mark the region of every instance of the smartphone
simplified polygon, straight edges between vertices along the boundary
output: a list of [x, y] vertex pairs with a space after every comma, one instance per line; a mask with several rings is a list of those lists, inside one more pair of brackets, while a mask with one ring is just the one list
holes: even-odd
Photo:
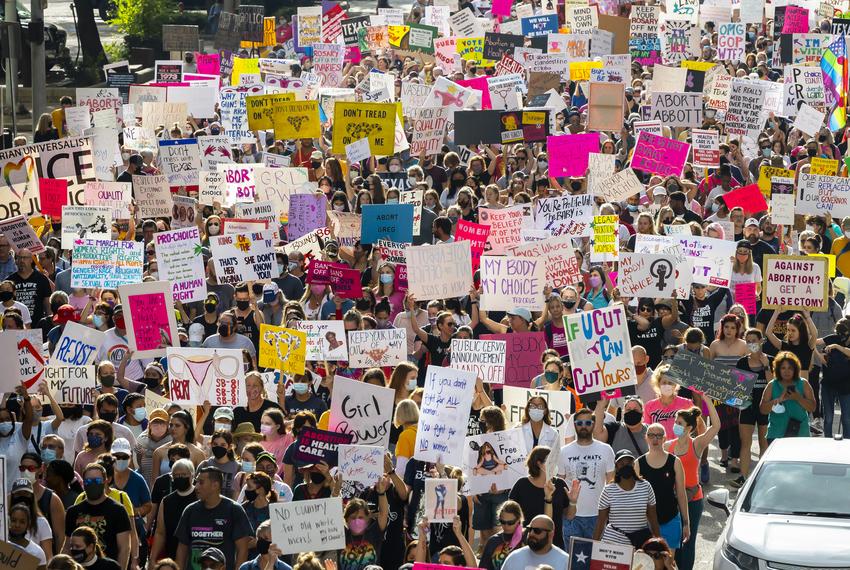
[[795, 386], [793, 385], [786, 387], [786, 393], [790, 394], [791, 393], [795, 392]]

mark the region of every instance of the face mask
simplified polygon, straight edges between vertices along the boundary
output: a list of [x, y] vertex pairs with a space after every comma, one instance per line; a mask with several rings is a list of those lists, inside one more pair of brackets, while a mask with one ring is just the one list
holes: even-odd
[[629, 410], [623, 414], [623, 418], [626, 425], [633, 426], [640, 424], [642, 419], [642, 413], [637, 410]]
[[114, 317], [114, 323], [116, 328], [121, 330], [125, 330], [125, 321], [123, 315], [118, 316]]
[[401, 171], [401, 169], [400, 165], [394, 164], [393, 164], [389, 166], [388, 170], [393, 173], [397, 173]]
[[116, 460], [115, 465], [116, 469], [117, 469], [122, 472], [126, 471], [129, 467], [129, 459], [119, 459], [121, 460]]
[[245, 499], [249, 502], [252, 502], [257, 498], [258, 494], [257, 490], [255, 490], [245, 489], [244, 494]]
[[368, 523], [366, 519], [359, 518], [357, 519], [352, 519], [349, 523], [349, 527], [351, 531], [355, 534], [361, 534], [367, 529]]
[[846, 238], [850, 239], [850, 231], [844, 231], [843, 234]]
[[103, 495], [104, 491], [104, 483], [96, 484], [93, 483], [85, 486], [85, 492], [88, 499], [92, 501], [100, 499]]
[[4, 292], [0, 292], [0, 302], [4, 302], [4, 303], [12, 300], [14, 296], [14, 293], [9, 291], [2, 291]]
[[679, 424], [674, 423], [672, 428], [673, 432], [676, 437], [681, 437], [685, 432], [685, 427]]
[[56, 459], [57, 454], [55, 449], [46, 448], [41, 450], [41, 457], [44, 463], [48, 463]]
[[406, 386], [407, 390], [411, 392], [415, 390], [417, 387], [417, 380], [418, 379], [415, 378], [408, 380]]
[[263, 424], [260, 427], [260, 432], [264, 435], [270, 435], [274, 434], [277, 428], [275, 426]]
[[36, 473], [34, 472], [29, 471], [25, 471], [21, 473], [20, 472], [20, 477], [27, 480], [31, 483], [34, 483], [36, 479]]
[[94, 324], [96, 328], [102, 328], [105, 324], [105, 318], [101, 315], [94, 315], [93, 318], [93, 324]]
[[533, 422], [538, 422], [543, 420], [545, 414], [545, 410], [535, 409], [531, 409], [529, 412], [529, 417]]
[[544, 373], [544, 377], [547, 383], [552, 383], [557, 382], [558, 378], [558, 373], [556, 372], [547, 371]]
[[309, 478], [312, 484], [322, 484], [325, 480], [325, 476], [321, 473], [316, 471], [312, 471], [309, 475]]
[[237, 300], [236, 303], [237, 308], [241, 310], [245, 310], [249, 308], [250, 304], [251, 303], [247, 300]]
[[225, 337], [230, 336], [231, 332], [231, 326], [227, 324], [220, 324], [218, 328], [218, 331], [219, 335]]
[[241, 463], [241, 467], [243, 472], [248, 473], [252, 473], [255, 471], [255, 467], [254, 462], [244, 461], [244, 459]]
[[172, 477], [172, 487], [177, 491], [184, 492], [190, 488], [190, 481], [189, 477], [184, 477]]
[[101, 377], [101, 384], [105, 387], [110, 387], [114, 386], [115, 379], [115, 375], [106, 375]]
[[380, 277], [380, 282], [383, 284], [389, 284], [393, 283], [394, 278], [393, 274], [381, 274]]
[[224, 457], [227, 453], [227, 448], [223, 446], [212, 446], [212, 451], [213, 455], [216, 459], [220, 459]]
[[117, 412], [103, 412], [99, 413], [99, 418], [103, 420], [111, 423], [116, 421], [117, 417]]
[[761, 347], [761, 343], [747, 343], [748, 350], [749, 350], [754, 353], [756, 353], [760, 351]]
[[397, 198], [387, 198], [386, 201], [387, 204], [397, 204], [399, 203], [399, 199]]
[[638, 205], [630, 204], [627, 206], [628, 211], [632, 212], [636, 212], [639, 211], [639, 207]]
[[646, 370], [647, 366], [645, 365], [635, 365], [635, 370], [638, 375], [642, 375]]
[[[103, 438], [98, 435], [88, 435], [87, 440], [88, 446], [91, 448], [96, 448], [100, 447], [103, 443]], [[102, 414], [101, 417], [102, 419]]]
[[214, 236], [218, 235], [220, 230], [220, 225], [218, 224], [210, 224], [208, 227], [208, 231], [209, 235]]
[[211, 314], [216, 312], [217, 307], [217, 303], [205, 303], [204, 306], [206, 312]]
[[769, 148], [763, 148], [762, 151], [762, 155], [767, 158], [770, 158], [772, 154], [772, 150]]
[[571, 181], [570, 186], [572, 190], [573, 191], [577, 192], [581, 190], [582, 185], [580, 181]]
[[231, 430], [231, 424], [230, 424], [223, 422], [216, 422], [215, 421], [214, 426], [215, 431], [223, 431], [230, 432]]
[[546, 170], [548, 166], [548, 162], [546, 161], [538, 161], [538, 166], [541, 171], [544, 170]]
[[305, 383], [294, 383], [292, 387], [293, 387], [293, 391], [298, 394], [305, 394], [307, 393], [309, 389], [309, 385]]
[[599, 287], [601, 284], [601, 278], [597, 276], [591, 276], [589, 280], [590, 285], [595, 288], [595, 287]]
[[577, 302], [572, 300], [567, 300], [563, 302], [564, 306], [568, 309], [572, 309], [576, 306]]
[[629, 464], [620, 468], [616, 472], [617, 477], [624, 479], [630, 479], [635, 477], [636, 473], [633, 465]]
[[70, 555], [76, 562], [81, 563], [85, 561], [87, 557], [85, 549], [69, 549]]
[[[259, 554], [263, 555], [268, 553], [271, 542], [267, 540], [261, 538], [257, 538], [256, 550]], [[247, 490], [246, 495], [247, 497]]]
[[772, 412], [777, 414], [781, 414], [785, 413], [785, 409], [786, 410], [784, 405], [780, 403], [776, 403], [772, 408]]
[[147, 412], [145, 408], [144, 407], [140, 407], [133, 410], [133, 415], [135, 419], [135, 420], [140, 422], [144, 420], [147, 416]]
[[660, 391], [663, 396], [670, 396], [673, 394], [674, 390], [674, 386], [669, 384], [662, 384], [660, 387]]

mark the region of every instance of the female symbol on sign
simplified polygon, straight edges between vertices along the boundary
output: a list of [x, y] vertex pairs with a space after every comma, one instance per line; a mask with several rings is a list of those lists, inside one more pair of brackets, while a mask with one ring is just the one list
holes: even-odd
[[673, 275], [673, 264], [667, 259], [659, 259], [652, 262], [650, 266], [650, 275], [658, 279], [656, 286], [659, 291], [663, 291], [666, 286], [666, 279]]

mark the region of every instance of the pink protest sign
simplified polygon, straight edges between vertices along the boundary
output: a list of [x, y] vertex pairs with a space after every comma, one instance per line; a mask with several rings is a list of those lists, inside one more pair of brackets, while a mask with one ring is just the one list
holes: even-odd
[[220, 76], [220, 57], [219, 53], [209, 54], [195, 52], [195, 57], [197, 73], [202, 74], [206, 74]]
[[457, 241], [470, 241], [472, 268], [473, 273], [479, 268], [481, 256], [484, 251], [490, 231], [490, 226], [470, 222], [460, 219], [457, 224], [455, 239]]
[[326, 216], [327, 212], [327, 198], [322, 194], [293, 194], [290, 198], [290, 206], [286, 233], [289, 241], [293, 241], [317, 229], [325, 227], [327, 222]]
[[[539, 356], [547, 347], [544, 332], [528, 332], [526, 333], [492, 334], [481, 335], [481, 340], [506, 340], [505, 380], [504, 385], [525, 388], [529, 387], [531, 379], [544, 371]], [[492, 385], [493, 389], [500, 386]]]
[[156, 281], [118, 287], [125, 309], [125, 317], [129, 348], [141, 358], [164, 356], [167, 348], [175, 345], [177, 328], [170, 282]]
[[472, 79], [457, 81], [459, 85], [479, 91], [482, 97], [482, 109], [485, 110], [492, 109], [492, 105], [490, 95], [488, 84], [486, 75]]
[[394, 289], [401, 291], [408, 291], [407, 264], [396, 264], [396, 271], [394, 277]]
[[491, 13], [495, 16], [501, 16], [510, 17], [511, 11], [512, 0], [493, 0], [492, 2]]
[[734, 298], [736, 303], [741, 304], [749, 315], [755, 315], [757, 311], [756, 308], [756, 282], [751, 282], [749, 283], [736, 283], [734, 290]]
[[799, 33], [809, 33], [809, 9], [790, 5], [786, 7], [785, 16], [783, 24], [782, 34]]
[[362, 289], [360, 285], [360, 271], [353, 269], [349, 269], [346, 265], [342, 264], [313, 260], [308, 269], [308, 273], [307, 282], [313, 284], [320, 284], [331, 285], [335, 293], [343, 298], [347, 298], [354, 299], [362, 297]]
[[53, 179], [39, 178], [39, 189], [41, 210], [42, 214], [57, 218], [61, 218], [63, 206], [67, 205], [68, 195], [68, 179]]
[[584, 177], [588, 168], [589, 153], [599, 153], [599, 132], [570, 135], [551, 136], [547, 137], [547, 148], [549, 159], [549, 176]]
[[723, 199], [729, 210], [739, 206], [743, 208], [744, 212], [748, 214], [767, 211], [768, 207], [765, 199], [758, 184], [750, 184], [750, 185], [735, 189], [722, 196]]
[[690, 144], [660, 136], [644, 131], [640, 131], [631, 163], [631, 167], [636, 170], [640, 170], [664, 176], [672, 175], [681, 176], [684, 165], [690, 150]]

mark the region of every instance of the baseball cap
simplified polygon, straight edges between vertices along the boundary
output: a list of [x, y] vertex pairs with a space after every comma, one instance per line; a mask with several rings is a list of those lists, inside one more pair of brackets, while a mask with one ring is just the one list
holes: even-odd
[[280, 291], [279, 287], [275, 282], [271, 282], [264, 285], [263, 290], [263, 303], [270, 303], [274, 301], [277, 295]]
[[515, 308], [507, 311], [507, 314], [513, 316], [517, 316], [522, 318], [528, 322], [531, 322], [532, 318], [531, 312], [527, 309], [523, 308]]
[[130, 446], [129, 441], [125, 438], [118, 438], [112, 443], [111, 450], [111, 454], [114, 455], [121, 453], [129, 455], [132, 455]]
[[149, 414], [148, 419], [149, 423], [155, 421], [162, 421], [167, 423], [170, 419], [168, 413], [163, 409], [159, 408], [154, 410]]
[[13, 494], [19, 491], [27, 491], [30, 493], [34, 493], [33, 486], [31, 482], [27, 479], [23, 478], [20, 478], [15, 480], [12, 486], [11, 493]]
[[759, 221], [754, 218], [748, 218], [743, 226], [746, 227], [753, 225], [757, 227], [759, 227]]
[[209, 547], [202, 552], [200, 559], [208, 559], [222, 564], [226, 564], [226, 559], [223, 553], [220, 549], [213, 547]]
[[223, 406], [216, 409], [213, 415], [214, 419], [224, 418], [228, 419], [232, 421], [234, 418], [234, 414], [233, 409], [227, 406]]
[[621, 449], [616, 453], [615, 458], [615, 463], [624, 458], [631, 458], [633, 461], [635, 458], [635, 456], [631, 450], [627, 449]]
[[78, 321], [75, 308], [69, 304], [61, 305], [54, 315], [52, 321], [56, 324], [64, 324], [70, 321]]

